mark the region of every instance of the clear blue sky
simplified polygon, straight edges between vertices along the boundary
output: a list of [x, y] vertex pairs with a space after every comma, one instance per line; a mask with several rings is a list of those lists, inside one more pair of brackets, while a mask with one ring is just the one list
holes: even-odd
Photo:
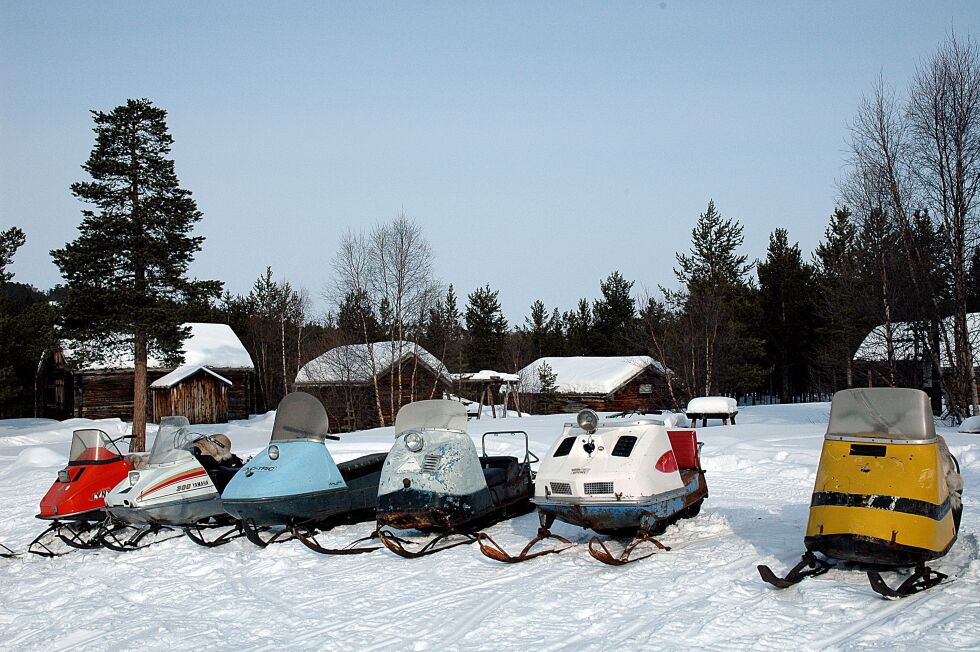
[[198, 277], [223, 279], [232, 292], [245, 292], [266, 265], [318, 298], [327, 282], [338, 236], [349, 227], [367, 227], [402, 210], [422, 223], [437, 255], [436, 271], [462, 295], [487, 282], [499, 291], [510, 321], [521, 320], [535, 298], [567, 310], [582, 296], [595, 297], [599, 281], [617, 268], [641, 289], [673, 284], [674, 251], [688, 248], [690, 230], [711, 197], [722, 213], [745, 224], [745, 254], [763, 257], [771, 229], [785, 226], [808, 254], [817, 243], [834, 206], [844, 162], [848, 120], [879, 73], [904, 88], [918, 59], [931, 54], [949, 31], [980, 37], [980, 2], [870, 2], [428, 3], [0, 2], [0, 228], [19, 224], [29, 236], [13, 267], [17, 279], [46, 289], [61, 279], [47, 252], [75, 236], [82, 206], [68, 192], [93, 144], [89, 109], [108, 110], [129, 98], [146, 96], [168, 111], [178, 174], [206, 216], [198, 229], [208, 239], [192, 270]]

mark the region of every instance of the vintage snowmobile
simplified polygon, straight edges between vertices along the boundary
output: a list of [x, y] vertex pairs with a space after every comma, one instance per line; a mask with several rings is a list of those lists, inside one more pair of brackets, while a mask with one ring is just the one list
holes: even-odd
[[622, 565], [651, 556], [655, 551], [639, 557], [630, 556], [641, 543], [649, 543], [659, 549], [670, 550], [652, 536], [679, 519], [697, 516], [708, 492], [695, 430], [687, 428], [683, 415], [671, 413], [644, 416], [633, 419], [600, 421], [596, 412], [586, 409], [579, 413], [575, 424], [568, 423], [538, 469], [534, 502], [538, 510], [540, 525], [538, 533], [517, 556], [511, 556], [484, 532], [479, 537], [482, 552], [492, 558], [506, 562], [519, 562], [563, 550], [568, 546], [529, 552], [540, 541], [550, 537], [569, 545], [568, 539], [551, 533], [549, 528], [557, 520], [591, 529], [602, 534], [636, 533], [634, 538], [618, 557], [595, 535], [589, 542], [589, 552], [595, 559], [611, 565]]
[[[490, 432], [484, 434], [482, 455], [478, 455], [474, 442], [466, 433], [467, 415], [465, 407], [459, 402], [450, 400], [422, 400], [404, 405], [397, 414], [395, 424], [396, 442], [388, 454], [380, 480], [377, 515], [378, 535], [384, 545], [401, 557], [416, 558], [456, 546], [476, 542], [479, 528], [534, 509], [530, 503], [534, 484], [527, 435], [524, 431]], [[514, 456], [489, 456], [486, 452], [487, 435], [516, 435], [524, 437], [525, 451], [523, 462]], [[437, 534], [417, 551], [406, 550], [403, 544], [412, 543], [395, 535], [382, 526]], [[461, 535], [461, 540], [439, 546], [453, 535]]]
[[[225, 435], [209, 435], [193, 432], [186, 417], [172, 416], [162, 418], [150, 455], [144, 464], [129, 472], [128, 477], [114, 487], [105, 498], [109, 521], [99, 534], [99, 541], [105, 547], [119, 551], [137, 549], [156, 542], [151, 536], [164, 531], [180, 530], [196, 543], [210, 547], [221, 545], [239, 536], [241, 528], [226, 514], [219, 494], [242, 467], [242, 461], [231, 452], [231, 443]], [[208, 540], [203, 531], [217, 528], [223, 529], [218, 537]], [[116, 524], [129, 526], [122, 530], [109, 527]]]
[[[243, 522], [246, 535], [256, 545], [265, 546], [291, 533], [311, 549], [324, 554], [354, 554], [379, 548], [361, 548], [327, 549], [316, 541], [316, 532], [340, 523], [370, 520], [374, 517], [380, 475], [386, 454], [370, 454], [337, 465], [325, 445], [325, 439], [340, 440], [337, 436], [328, 434], [328, 418], [322, 403], [308, 393], [296, 392], [286, 396], [279, 404], [269, 446], [250, 460], [226, 488], [222, 496], [225, 509]], [[259, 533], [277, 527], [271, 537], [263, 539]]]
[[52, 522], [50, 526], [29, 544], [28, 552], [49, 557], [63, 554], [74, 548], [85, 549], [100, 547], [95, 536], [106, 517], [105, 496], [111, 489], [128, 476], [133, 467], [130, 458], [122, 454], [117, 445], [124, 437], [112, 438], [100, 429], [81, 429], [73, 432], [67, 467], [60, 471], [56, 479], [40, 502], [40, 512], [36, 518]]
[[[908, 596], [936, 585], [948, 576], [927, 567], [926, 562], [945, 556], [957, 538], [962, 508], [962, 483], [957, 462], [935, 430], [929, 397], [921, 390], [893, 388], [869, 388], [838, 391], [834, 396], [812, 496], [802, 560], [781, 579], [766, 565], [757, 566], [763, 580], [778, 588], [786, 588], [806, 578], [822, 574], [834, 566], [834, 560], [871, 568], [867, 573], [873, 590], [888, 598]], [[878, 570], [914, 567], [912, 574], [897, 588], [888, 587]]]

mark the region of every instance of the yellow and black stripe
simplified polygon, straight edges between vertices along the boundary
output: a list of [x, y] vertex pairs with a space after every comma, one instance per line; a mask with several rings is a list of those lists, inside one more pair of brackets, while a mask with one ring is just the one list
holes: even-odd
[[918, 442], [894, 442], [828, 438], [824, 444], [812, 498], [805, 542], [807, 548], [840, 560], [887, 565], [910, 565], [936, 558], [946, 553], [956, 538], [957, 526], [946, 487], [937, 439]]

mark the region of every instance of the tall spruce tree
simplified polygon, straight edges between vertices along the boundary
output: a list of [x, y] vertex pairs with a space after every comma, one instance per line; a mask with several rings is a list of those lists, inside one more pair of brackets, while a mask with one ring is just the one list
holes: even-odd
[[16, 251], [25, 243], [26, 239], [24, 232], [18, 227], [14, 226], [0, 233], [0, 283], [5, 283], [10, 281], [14, 276], [12, 272], [8, 272], [7, 268], [12, 262]]
[[636, 325], [636, 305], [631, 293], [634, 282], [626, 280], [618, 271], [614, 271], [600, 285], [602, 298], [595, 301], [593, 307], [594, 322], [593, 327], [593, 353], [600, 356], [623, 355], [630, 353], [635, 339]]
[[491, 289], [489, 285], [477, 289], [469, 295], [465, 313], [468, 341], [467, 351], [470, 370], [477, 371], [483, 369], [498, 369], [501, 362], [507, 322], [502, 313], [498, 297], [499, 292]]
[[803, 261], [798, 243], [789, 244], [787, 229], [777, 228], [771, 235], [766, 259], [757, 264], [763, 331], [766, 352], [776, 385], [775, 389], [783, 403], [792, 402], [794, 395], [802, 393], [809, 384], [809, 361], [812, 357], [814, 333], [816, 284], [812, 267]]
[[145, 448], [147, 386], [146, 369], [148, 352], [175, 363], [188, 332], [182, 326], [181, 305], [220, 296], [221, 282], [189, 279], [186, 271], [205, 238], [190, 234], [202, 215], [188, 190], [181, 188], [170, 155], [173, 140], [166, 126], [166, 111], [144, 99], [128, 101], [109, 112], [93, 111], [96, 144], [83, 167], [92, 179], [71, 184], [72, 194], [93, 207], [84, 211], [77, 239], [51, 253], [67, 284], [62, 323], [65, 336], [76, 339], [89, 358], [103, 358], [114, 345], [131, 347], [135, 358], [133, 450]]

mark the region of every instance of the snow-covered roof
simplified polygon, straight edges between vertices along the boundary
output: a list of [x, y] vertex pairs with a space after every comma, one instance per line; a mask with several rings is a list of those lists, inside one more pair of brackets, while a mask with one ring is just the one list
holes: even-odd
[[615, 391], [646, 370], [651, 367], [657, 372], [663, 374], [667, 372], [664, 365], [648, 356], [625, 356], [591, 357], [547, 357], [541, 358], [522, 369], [518, 374], [522, 379], [524, 391], [535, 393], [540, 390], [539, 369], [546, 362], [556, 376], [556, 383], [559, 393], [568, 394], [609, 394]]
[[[227, 369], [255, 369], [250, 355], [229, 325], [216, 323], [184, 323], [190, 330], [190, 334], [183, 344], [183, 365], [206, 365], [212, 368]], [[131, 345], [120, 343], [103, 361], [82, 365], [81, 370], [129, 369], [134, 367], [134, 354]], [[147, 367], [153, 369], [163, 369], [171, 367], [152, 356], [148, 356]], [[72, 358], [71, 352], [75, 348], [73, 342], [67, 341], [61, 346], [67, 358]]]
[[153, 382], [150, 386], [152, 388], [169, 388], [176, 385], [185, 379], [201, 371], [210, 375], [229, 386], [233, 384], [231, 381], [203, 365], [184, 365], [171, 372]]
[[518, 374], [499, 372], [492, 370], [481, 370], [477, 372], [464, 372], [451, 375], [454, 379], [464, 382], [519, 382], [520, 378]]
[[[295, 379], [297, 385], [310, 384], [371, 383], [371, 358], [367, 344], [360, 344], [341, 346], [331, 349], [309, 362], [301, 368]], [[417, 355], [420, 362], [434, 373], [441, 375], [447, 383], [451, 383], [452, 379], [443, 362], [416, 343], [408, 341], [387, 341], [371, 343], [376, 371], [380, 376], [394, 365]]]
[[[928, 333], [928, 324], [919, 322], [892, 322], [891, 327], [895, 361], [923, 360], [927, 356], [923, 345]], [[885, 325], [879, 325], [872, 329], [858, 348], [853, 359], [871, 362], [887, 361], [887, 337]], [[980, 344], [980, 313], [967, 313], [967, 328], [972, 347], [975, 352]], [[949, 353], [940, 342], [941, 358], [944, 367], [952, 367]], [[943, 322], [943, 326], [952, 340], [952, 318], [945, 318]]]

